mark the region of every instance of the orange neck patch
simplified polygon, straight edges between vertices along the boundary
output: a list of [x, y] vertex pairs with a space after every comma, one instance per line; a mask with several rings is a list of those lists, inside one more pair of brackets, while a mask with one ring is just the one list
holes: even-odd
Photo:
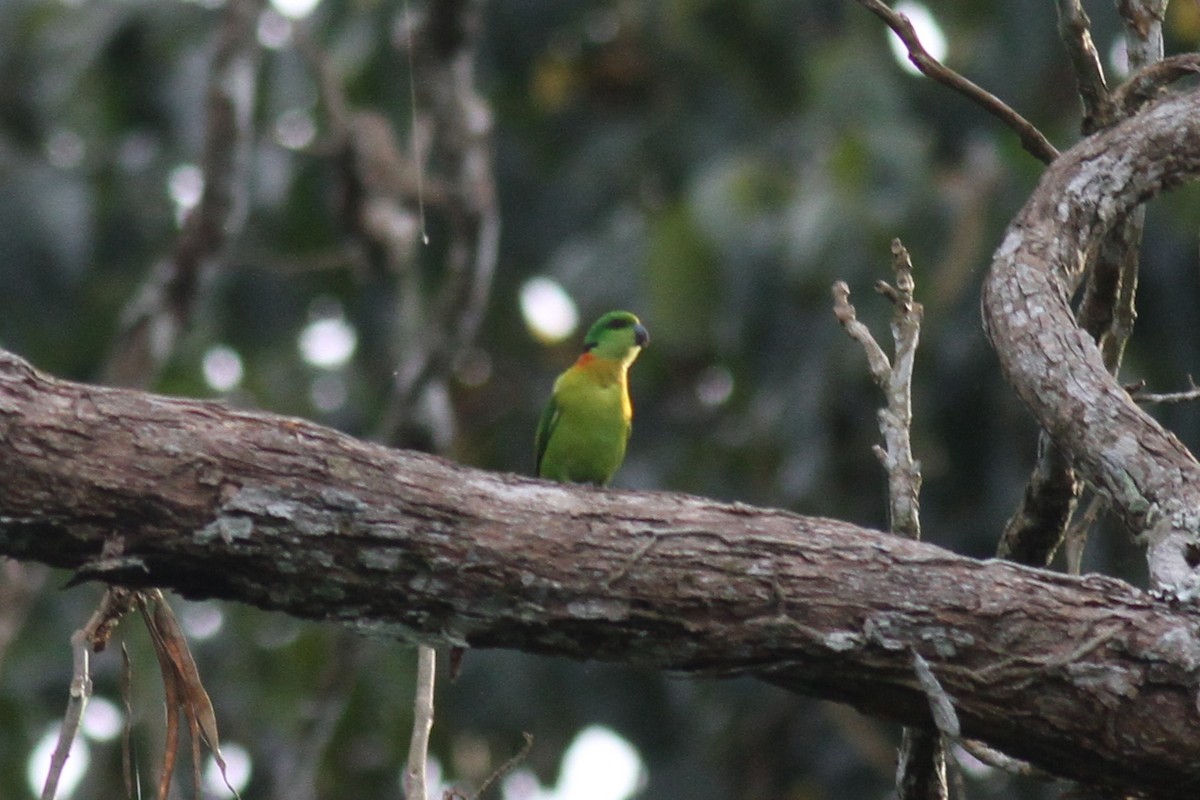
[[613, 382], [624, 382], [627, 365], [620, 361], [597, 356], [589, 350], [579, 356], [572, 368], [587, 376], [593, 380], [605, 384]]

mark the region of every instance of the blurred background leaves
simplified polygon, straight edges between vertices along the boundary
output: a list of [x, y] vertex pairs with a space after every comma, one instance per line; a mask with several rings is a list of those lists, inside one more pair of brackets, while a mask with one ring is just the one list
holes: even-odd
[[[967, 555], [990, 556], [1032, 464], [1037, 432], [1000, 378], [978, 321], [978, 288], [992, 248], [1042, 171], [1008, 131], [965, 100], [903, 69], [879, 21], [848, 0], [608, 0], [525, 0], [485, 3], [474, 62], [475, 89], [490, 107], [491, 153], [503, 233], [480, 335], [456, 356], [441, 401], [455, 423], [447, 454], [480, 468], [529, 472], [535, 420], [555, 375], [575, 357], [582, 327], [608, 308], [630, 308], [647, 323], [653, 342], [633, 370], [636, 429], [618, 486], [684, 491], [885, 526], [884, 478], [872, 454], [878, 399], [858, 349], [840, 332], [830, 310], [830, 283], [848, 281], [861, 316], [881, 336], [890, 310], [869, 288], [889, 273], [888, 241], [899, 235], [911, 251], [926, 319], [916, 373], [914, 448], [924, 467], [923, 527], [929, 540]], [[0, 6], [0, 344], [59, 377], [99, 381], [125, 306], [172, 246], [202, 190], [206, 94], [222, 0], [6, 0]], [[378, 114], [408, 155], [414, 130], [409, 68], [405, 30], [422, 1], [325, 0], [308, 9], [273, 3], [256, 20], [260, 57], [246, 172], [246, 215], [153, 389], [312, 418], [363, 437], [377, 436], [387, 416], [397, 340], [421, 334], [404, 326], [402, 277], [368, 270], [346, 221], [347, 177], [330, 144], [336, 120], [302, 41], [311, 39], [337, 75], [347, 104]], [[641, 798], [885, 798], [892, 783], [893, 727], [755, 683], [683, 681], [622, 666], [574, 663], [507, 652], [468, 652], [459, 682], [439, 685], [434, 747], [444, 778], [477, 784], [534, 734], [532, 756], [501, 793], [530, 799], [559, 780], [565, 750], [590, 726], [603, 726], [634, 747], [641, 761]], [[409, 731], [413, 655], [403, 647], [244, 608], [178, 602], [228, 748], [237, 746], [250, 766], [245, 798], [395, 797]], [[100, 595], [95, 586], [58, 591], [67, 576], [3, 567], [0, 654], [0, 797], [36, 796], [25, 773], [36, 744], [62, 714], [70, 672], [68, 640]], [[946, 63], [1002, 97], [1065, 149], [1077, 138], [1079, 108], [1050, 3], [932, 2], [929, 6], [947, 41]], [[1195, 187], [1153, 202], [1146, 227], [1139, 320], [1122, 377], [1166, 392], [1200, 370]], [[151, 775], [162, 744], [160, 692], [143, 632], [124, 631], [134, 655], [135, 737], [143, 776]], [[429, 245], [415, 247], [416, 287], [443, 281], [453, 223], [438, 207], [438, 162], [430, 164]], [[108, 798], [121, 793], [118, 740], [96, 736], [76, 798]], [[1143, 581], [1139, 554], [1111, 527], [1091, 540], [1084, 568]], [[980, 770], [966, 774], [972, 797], [1048, 797], [1054, 790]], [[1195, 49], [1200, 27], [1195, 4], [1172, 3], [1167, 24], [1168, 52]], [[1112, 80], [1119, 79], [1118, 21], [1107, 7], [1093, 10], [1093, 33]], [[1192, 406], [1154, 410], [1193, 450], [1200, 444], [1200, 422]], [[117, 656], [96, 659], [97, 696], [119, 707]], [[560, 290], [559, 303], [530, 295], [535, 285]]]

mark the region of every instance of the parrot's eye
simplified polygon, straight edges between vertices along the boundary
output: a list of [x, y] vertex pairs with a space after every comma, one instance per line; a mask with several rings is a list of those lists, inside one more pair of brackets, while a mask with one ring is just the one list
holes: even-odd
[[608, 322], [605, 327], [611, 330], [616, 330], [624, 327], [628, 327], [630, 323], [627, 319], [617, 318]]

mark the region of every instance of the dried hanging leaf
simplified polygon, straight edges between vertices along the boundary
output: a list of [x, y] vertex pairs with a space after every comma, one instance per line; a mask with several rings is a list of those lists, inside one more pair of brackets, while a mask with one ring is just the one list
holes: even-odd
[[[135, 798], [135, 779], [133, 761], [132, 736], [133, 720], [132, 697], [132, 667], [127, 645], [123, 641], [121, 645], [122, 662], [120, 684], [120, 691], [125, 713], [122, 734], [122, 768], [127, 798]], [[137, 783], [140, 789], [140, 779]]]
[[240, 800], [240, 796], [228, 781], [226, 764], [220, 752], [218, 731], [215, 714], [211, 701], [203, 685], [185, 637], [176, 617], [160, 591], [139, 592], [139, 604], [157, 656], [162, 674], [167, 710], [167, 745], [159, 787], [159, 800], [166, 800], [175, 763], [178, 747], [179, 711], [187, 720], [193, 744], [193, 775], [199, 797], [200, 776], [201, 739], [211, 752], [227, 788]]

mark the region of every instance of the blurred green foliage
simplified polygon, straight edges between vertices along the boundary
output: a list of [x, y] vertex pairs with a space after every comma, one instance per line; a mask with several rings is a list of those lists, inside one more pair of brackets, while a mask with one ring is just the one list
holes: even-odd
[[[531, 336], [517, 307], [522, 283], [549, 275], [573, 296], [584, 322], [612, 306], [634, 309], [650, 328], [653, 343], [633, 370], [636, 428], [618, 486], [685, 491], [886, 526], [883, 476], [872, 454], [878, 397], [858, 347], [841, 333], [830, 311], [830, 283], [848, 281], [861, 317], [884, 339], [889, 308], [869, 287], [890, 275], [888, 243], [898, 235], [910, 249], [926, 314], [914, 390], [916, 454], [924, 465], [926, 538], [962, 553], [987, 557], [1031, 467], [1037, 432], [1002, 381], [978, 321], [978, 288], [993, 246], [1042, 171], [1008, 131], [963, 98], [900, 69], [878, 20], [849, 0], [508, 1], [487, 3], [476, 80], [494, 115], [495, 170], [504, 225], [497, 276], [483, 330], [451, 393], [459, 427], [453, 457], [487, 469], [529, 472], [533, 426], [554, 375], [573, 359], [579, 335], [550, 347]], [[179, 231], [168, 185], [200, 157], [208, 63], [221, 3], [140, 0], [8, 0], [0, 5], [0, 344], [59, 376], [96, 381], [122, 309]], [[260, 67], [247, 221], [221, 274], [155, 390], [209, 397], [201, 360], [214, 344], [234, 348], [245, 370], [231, 403], [305, 416], [369, 437], [383, 412], [398, 299], [388, 277], [364, 276], [345, 260], [337, 173], [318, 145], [327, 130], [311, 67], [288, 40], [266, 50]], [[891, 784], [893, 727], [755, 683], [684, 681], [620, 666], [572, 663], [505, 652], [468, 652], [460, 681], [440, 685], [434, 749], [451, 776], [477, 781], [519, 748], [522, 730], [536, 736], [529, 764], [548, 785], [571, 738], [587, 724], [607, 724], [635, 745], [649, 766], [644, 798], [882, 798]], [[395, 797], [407, 742], [413, 657], [401, 647], [242, 608], [223, 607], [225, 627], [194, 647], [226, 739], [249, 749], [256, 768], [245, 798], [286, 797], [288, 769], [310, 758], [317, 797]], [[951, 45], [947, 63], [1009, 101], [1065, 149], [1075, 140], [1079, 114], [1051, 3], [958, 1], [932, 5]], [[1200, 370], [1200, 329], [1195, 325], [1197, 192], [1190, 188], [1152, 204], [1147, 225], [1139, 322], [1123, 377], [1169, 391]], [[34, 742], [65, 707], [70, 662], [67, 637], [87, 619], [97, 588], [57, 591], [55, 574], [5, 656], [0, 673], [0, 797], [27, 797], [25, 763]], [[342, 74], [350, 102], [384, 114], [407, 141], [410, 130], [407, 60], [394, 45], [403, 7], [379, 0], [325, 0], [303, 24]], [[162, 740], [155, 664], [132, 619], [121, 627], [133, 653], [137, 743], [143, 777], [153, 774]], [[332, 373], [303, 363], [296, 346], [299, 331], [333, 301], [359, 336], [355, 359]], [[1110, 527], [1093, 536], [1086, 567], [1140, 580], [1140, 556]], [[79, 799], [120, 796], [118, 744], [97, 745]], [[968, 776], [973, 797], [1049, 797], [1052, 790], [987, 773]], [[1194, 48], [1200, 29], [1194, 5], [1174, 3], [1167, 26], [1169, 51]], [[1161, 416], [1194, 450], [1200, 439], [1195, 408], [1168, 407]], [[285, 148], [280, 125], [297, 114], [316, 125], [311, 147]], [[117, 703], [117, 656], [97, 658], [97, 693]], [[1094, 37], [1104, 54], [1119, 34], [1113, 11], [1094, 10]], [[312, 391], [333, 379], [345, 402], [320, 410]], [[327, 746], [309, 753], [323, 713], [334, 713]], [[438, 274], [438, 220], [422, 268]]]

